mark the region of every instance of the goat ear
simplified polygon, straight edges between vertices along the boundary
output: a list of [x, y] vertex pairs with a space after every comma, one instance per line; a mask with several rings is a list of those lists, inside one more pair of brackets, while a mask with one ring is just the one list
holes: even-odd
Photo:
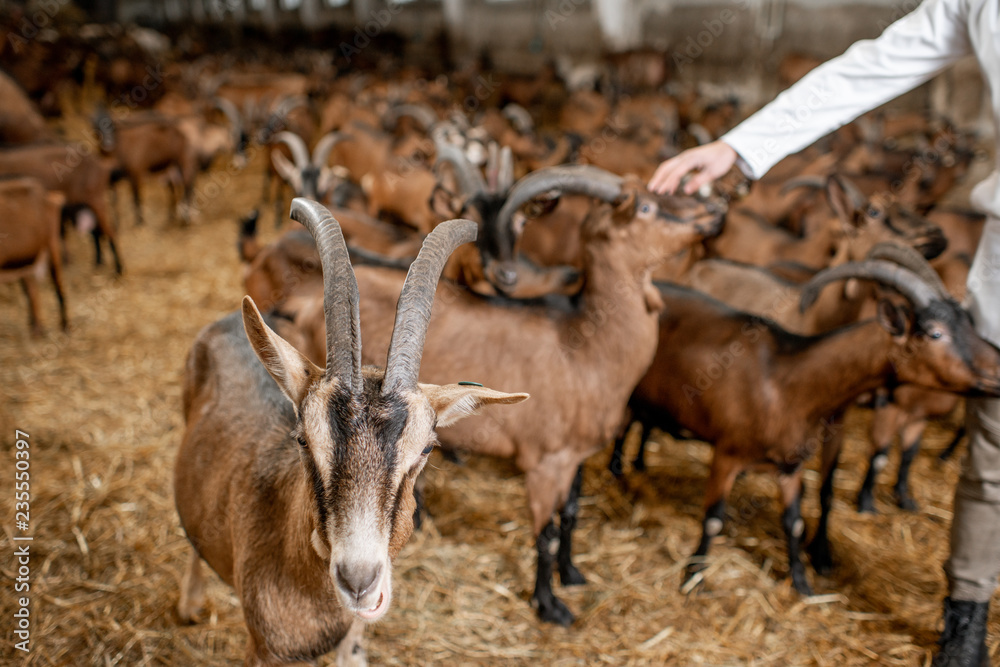
[[452, 219], [460, 217], [465, 203], [463, 198], [454, 194], [438, 183], [432, 192], [428, 204], [434, 214], [444, 219]]
[[467, 384], [434, 385], [430, 384], [420, 384], [419, 388], [437, 415], [437, 427], [444, 427], [452, 424], [463, 418], [474, 415], [483, 407], [493, 404], [517, 404], [529, 398], [528, 393], [504, 393], [489, 388]]
[[637, 191], [633, 189], [629, 189], [620, 196], [613, 204], [612, 219], [616, 225], [621, 225], [626, 224], [634, 218], [638, 196]]
[[826, 196], [829, 204], [837, 217], [845, 227], [852, 228], [856, 226], [857, 213], [856, 208], [849, 193], [839, 178], [829, 178], [826, 187]]
[[297, 192], [301, 192], [301, 176], [299, 172], [283, 153], [276, 149], [272, 149], [271, 156], [272, 163], [279, 175]]
[[251, 297], [245, 295], [242, 305], [243, 321], [247, 336], [251, 345], [262, 364], [297, 410], [313, 382], [322, 376], [322, 371], [298, 350], [268, 327], [263, 319]]
[[880, 325], [895, 337], [905, 336], [908, 332], [910, 327], [910, 316], [908, 310], [905, 305], [893, 303], [890, 299], [880, 298], [877, 309], [877, 317]]

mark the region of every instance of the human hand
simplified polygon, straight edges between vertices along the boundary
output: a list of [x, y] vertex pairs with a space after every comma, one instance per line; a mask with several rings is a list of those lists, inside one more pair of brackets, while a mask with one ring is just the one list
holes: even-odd
[[647, 186], [650, 191], [659, 194], [674, 193], [685, 175], [695, 172], [685, 185], [684, 193], [690, 195], [698, 191], [703, 185], [708, 184], [726, 174], [731, 168], [738, 157], [736, 151], [724, 142], [718, 140], [687, 150], [660, 164]]

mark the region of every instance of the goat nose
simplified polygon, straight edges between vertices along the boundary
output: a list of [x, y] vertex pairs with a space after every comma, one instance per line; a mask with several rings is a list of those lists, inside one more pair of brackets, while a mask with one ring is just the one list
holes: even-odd
[[517, 281], [517, 275], [516, 271], [506, 266], [501, 266], [496, 267], [495, 273], [496, 281], [505, 286], [513, 286]]
[[355, 600], [360, 601], [366, 594], [370, 593], [373, 587], [379, 579], [382, 567], [382, 563], [347, 563], [338, 565], [337, 570], [337, 581], [343, 590], [353, 596]]

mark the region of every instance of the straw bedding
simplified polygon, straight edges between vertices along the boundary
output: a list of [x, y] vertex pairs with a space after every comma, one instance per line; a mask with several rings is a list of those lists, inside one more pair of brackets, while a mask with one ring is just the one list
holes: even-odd
[[[369, 633], [369, 657], [374, 664], [523, 665], [927, 665], [938, 633], [952, 491], [959, 464], [936, 464], [935, 455], [949, 439], [953, 423], [933, 426], [913, 469], [913, 490], [922, 510], [912, 515], [895, 510], [885, 486], [880, 487], [879, 516], [861, 517], [852, 508], [866, 458], [868, 412], [857, 408], [848, 414], [845, 457], [837, 481], [832, 536], [838, 566], [831, 578], [812, 577], [817, 597], [801, 599], [788, 584], [776, 483], [767, 475], [748, 475], [735, 487], [727, 527], [715, 548], [703, 588], [687, 596], [679, 592], [680, 572], [700, 533], [701, 496], [711, 450], [701, 442], [676, 442], [658, 433], [649, 447], [648, 474], [630, 473], [625, 489], [606, 472], [607, 452], [589, 461], [576, 540], [577, 563], [588, 578], [587, 586], [556, 590], [579, 617], [571, 629], [540, 625], [528, 603], [534, 576], [534, 551], [522, 480], [509, 462], [473, 458], [459, 466], [434, 454], [427, 469], [427, 504], [432, 516], [395, 563], [395, 606]], [[198, 222], [186, 230], [167, 225], [165, 190], [155, 183], [147, 188], [147, 226], [136, 229], [127, 197], [122, 201], [121, 244], [127, 274], [117, 281], [107, 266], [94, 270], [89, 240], [70, 236], [67, 278], [71, 332], [58, 334], [55, 301], [49, 286], [42, 286], [47, 336], [34, 341], [28, 334], [25, 298], [17, 284], [0, 284], [0, 471], [4, 556], [0, 563], [0, 617], [4, 618], [0, 663], [23, 659], [27, 665], [238, 665], [246, 637], [238, 601], [232, 589], [212, 575], [202, 624], [180, 626], [173, 611], [189, 550], [174, 510], [171, 479], [175, 452], [181, 436], [180, 381], [184, 356], [199, 328], [237, 307], [242, 293], [235, 247], [236, 219], [257, 204], [264, 164], [262, 154], [218, 196], [205, 200]], [[15, 607], [12, 557], [14, 429], [31, 434], [32, 650], [26, 657], [13, 649], [9, 623]], [[818, 516], [816, 474], [809, 474], [805, 514], [810, 527]], [[993, 612], [991, 655], [999, 659], [1000, 616]], [[896, 472], [892, 463], [881, 478], [884, 483]], [[272, 236], [268, 209], [262, 227]], [[638, 445], [633, 431], [626, 453]]]

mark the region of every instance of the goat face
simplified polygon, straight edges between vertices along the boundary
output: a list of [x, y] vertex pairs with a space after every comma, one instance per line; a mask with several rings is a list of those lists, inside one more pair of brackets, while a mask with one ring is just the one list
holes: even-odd
[[890, 202], [876, 196], [854, 212], [854, 226], [870, 243], [858, 248], [856, 253], [859, 257], [867, 253], [875, 243], [886, 241], [902, 242], [912, 247], [927, 259], [932, 259], [940, 255], [947, 246], [948, 242], [941, 228], [920, 215], [896, 202]]
[[364, 390], [360, 398], [344, 391], [337, 381], [321, 380], [313, 384], [301, 404], [295, 435], [299, 443], [302, 462], [312, 482], [315, 505], [313, 545], [318, 554], [329, 562], [329, 573], [344, 607], [366, 621], [374, 621], [387, 611], [391, 598], [391, 562], [411, 534], [414, 507], [413, 485], [435, 443], [435, 414], [426, 397], [419, 395], [381, 397], [382, 375], [373, 369], [366, 369]]
[[890, 357], [899, 380], [928, 387], [962, 393], [989, 396], [1000, 396], [1000, 350], [980, 337], [975, 331], [970, 315], [953, 300], [937, 300], [913, 314], [907, 305], [896, 304], [884, 298], [879, 304], [879, 321], [894, 337], [895, 345]]
[[720, 201], [698, 199], [693, 197], [669, 195], [661, 196], [654, 195], [639, 187], [626, 188], [609, 215], [591, 215], [582, 230], [585, 243], [588, 236], [618, 236], [624, 239], [638, 252], [645, 254], [650, 259], [646, 268], [655, 267], [666, 258], [722, 231], [726, 205]]
[[382, 617], [389, 608], [392, 590], [391, 563], [412, 532], [415, 503], [413, 485], [437, 439], [434, 427], [448, 425], [490, 403], [515, 403], [525, 400], [528, 394], [506, 394], [476, 385], [416, 385], [411, 389], [383, 392], [384, 371], [370, 366], [360, 370], [361, 389], [353, 392], [342, 378], [322, 370], [265, 324], [251, 298], [244, 298], [243, 319], [249, 342], [263, 365], [296, 409], [296, 425], [292, 432], [300, 447], [300, 457], [310, 489], [312, 512], [312, 548], [328, 567], [330, 579], [343, 608], [368, 623]]

